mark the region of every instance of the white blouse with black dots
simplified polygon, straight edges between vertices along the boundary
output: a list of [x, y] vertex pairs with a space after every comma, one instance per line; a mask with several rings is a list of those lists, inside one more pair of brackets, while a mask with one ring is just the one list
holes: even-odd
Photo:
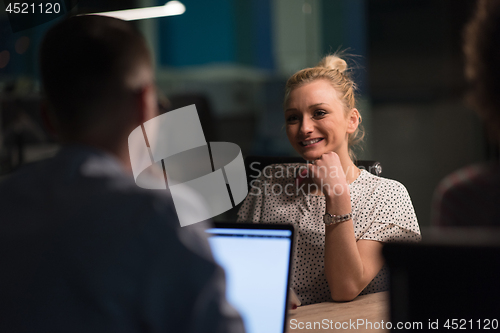
[[[308, 184], [302, 185], [298, 189], [295, 184], [295, 178], [302, 164], [277, 164], [267, 167], [260, 177], [252, 181], [250, 191], [238, 213], [238, 222], [269, 223], [293, 223], [298, 231], [295, 247], [292, 286], [303, 305], [328, 301], [332, 301], [324, 270], [325, 229], [323, 219], [325, 212], [325, 197], [321, 195], [308, 195]], [[400, 241], [419, 241], [421, 237], [417, 219], [407, 190], [401, 183], [373, 175], [363, 169], [357, 179], [349, 185], [354, 228], [354, 236], [356, 240], [365, 239], [383, 242]], [[359, 295], [387, 290], [388, 282], [388, 268], [384, 267]]]

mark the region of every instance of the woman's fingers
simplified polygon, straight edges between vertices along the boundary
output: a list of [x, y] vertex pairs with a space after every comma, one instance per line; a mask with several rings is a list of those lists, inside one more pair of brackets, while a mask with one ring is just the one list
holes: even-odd
[[307, 164], [307, 169], [308, 175], [319, 188], [324, 192], [332, 193], [332, 189], [343, 188], [347, 185], [346, 176], [342, 167], [339, 156], [334, 152], [329, 152], [324, 154], [318, 159], [314, 161], [314, 164]]
[[340, 165], [340, 160], [339, 155], [332, 151], [330, 152], [325, 153], [316, 161], [320, 161], [323, 163], [329, 164]]
[[345, 177], [343, 169], [337, 154], [332, 152], [331, 153], [323, 154], [321, 158], [316, 160], [314, 164], [307, 164], [308, 171], [311, 173], [314, 178], [319, 178], [323, 179], [330, 178]]

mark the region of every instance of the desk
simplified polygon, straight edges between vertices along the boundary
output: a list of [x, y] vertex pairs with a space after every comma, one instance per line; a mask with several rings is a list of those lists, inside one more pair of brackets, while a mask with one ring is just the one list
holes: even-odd
[[[299, 307], [294, 310], [289, 310], [288, 319], [287, 318], [288, 333], [303, 332], [332, 332], [336, 331], [377, 332], [389, 332], [389, 329], [382, 329], [380, 325], [383, 319], [384, 327], [389, 318], [389, 296], [388, 291], [360, 296], [350, 302], [327, 302], [303, 306]], [[367, 322], [373, 323], [370, 330], [370, 323], [365, 326]], [[355, 326], [357, 322], [360, 326]], [[316, 321], [316, 327], [313, 326]], [[344, 324], [344, 327], [339, 326]]]

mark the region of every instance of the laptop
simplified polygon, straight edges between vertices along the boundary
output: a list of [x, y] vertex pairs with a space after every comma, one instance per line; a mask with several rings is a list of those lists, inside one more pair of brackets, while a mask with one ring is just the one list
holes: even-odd
[[226, 273], [226, 295], [228, 300], [240, 313], [247, 333], [285, 333], [287, 314], [287, 304], [289, 295], [294, 233], [294, 226], [284, 224], [254, 224], [232, 223], [215, 223], [214, 228], [206, 229], [209, 236], [209, 242], [216, 262], [223, 267]]
[[390, 243], [385, 245], [383, 251], [390, 273], [390, 298], [391, 320], [393, 324], [397, 322], [421, 323], [421, 331], [435, 332], [459, 329], [476, 331], [500, 329], [500, 229], [492, 230], [450, 228], [446, 230], [430, 230], [422, 233], [424, 241], [420, 243]]

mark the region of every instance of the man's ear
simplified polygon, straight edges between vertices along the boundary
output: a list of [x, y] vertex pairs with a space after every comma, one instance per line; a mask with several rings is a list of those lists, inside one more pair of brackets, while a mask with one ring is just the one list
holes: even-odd
[[40, 113], [43, 124], [46, 130], [49, 134], [51, 136], [56, 139], [59, 139], [58, 127], [57, 122], [53, 113], [50, 108], [50, 105], [47, 99], [43, 98], [41, 101], [40, 108]]
[[138, 123], [142, 125], [145, 122], [157, 116], [158, 114], [158, 104], [155, 85], [152, 83], [148, 83], [140, 88], [137, 94], [138, 99], [137, 102], [137, 118]]
[[348, 121], [347, 132], [349, 134], [354, 133], [355, 131], [358, 127], [361, 121], [361, 117], [359, 112], [356, 108], [352, 108], [354, 109], [351, 109], [348, 115], [347, 120]]

